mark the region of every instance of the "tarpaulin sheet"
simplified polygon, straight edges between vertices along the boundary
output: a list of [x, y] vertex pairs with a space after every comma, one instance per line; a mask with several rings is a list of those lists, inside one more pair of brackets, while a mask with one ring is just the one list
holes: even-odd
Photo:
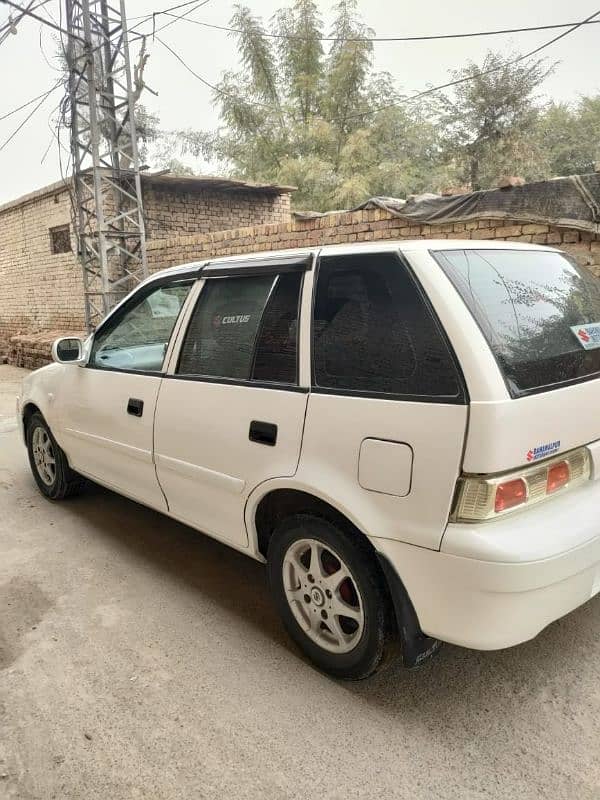
[[[382, 208], [392, 215], [411, 222], [439, 224], [477, 219], [506, 219], [542, 223], [600, 233], [600, 172], [529, 183], [521, 186], [473, 192], [457, 196], [446, 197], [434, 195], [423, 195], [407, 201], [384, 197], [373, 197], [350, 211], [377, 208]], [[326, 215], [316, 212], [298, 212], [294, 215], [300, 219], [309, 219]]]

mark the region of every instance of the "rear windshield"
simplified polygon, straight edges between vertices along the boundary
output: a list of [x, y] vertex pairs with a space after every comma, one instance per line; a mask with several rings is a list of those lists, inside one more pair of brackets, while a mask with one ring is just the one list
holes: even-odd
[[467, 305], [483, 332], [503, 373], [511, 395], [515, 397], [596, 376], [600, 373], [600, 280], [563, 254], [550, 251], [468, 249], [436, 251], [432, 253]]

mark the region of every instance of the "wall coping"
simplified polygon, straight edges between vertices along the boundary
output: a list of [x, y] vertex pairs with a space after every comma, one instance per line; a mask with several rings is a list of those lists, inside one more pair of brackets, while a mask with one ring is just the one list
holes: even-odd
[[23, 206], [50, 195], [69, 191], [69, 181], [62, 179], [58, 181], [41, 188], [0, 205], [0, 214], [18, 207]]

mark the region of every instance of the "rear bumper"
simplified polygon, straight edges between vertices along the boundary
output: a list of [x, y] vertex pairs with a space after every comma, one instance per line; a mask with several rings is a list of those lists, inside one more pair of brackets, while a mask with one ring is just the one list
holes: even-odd
[[549, 624], [586, 602], [600, 591], [600, 482], [591, 482], [588, 486], [524, 512], [486, 525], [449, 525], [440, 552], [379, 538], [373, 543], [388, 559], [398, 572], [412, 602], [422, 631], [429, 636], [466, 647], [485, 650], [505, 648], [531, 639]]

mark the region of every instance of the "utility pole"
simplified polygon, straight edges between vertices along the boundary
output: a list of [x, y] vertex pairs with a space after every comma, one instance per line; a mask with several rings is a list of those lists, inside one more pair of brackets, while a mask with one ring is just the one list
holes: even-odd
[[77, 235], [78, 251], [83, 271], [86, 325], [89, 332], [93, 330], [109, 310], [148, 275], [141, 185], [134, 114], [135, 98], [132, 81], [124, 0], [66, 0], [68, 40], [66, 53], [69, 70], [69, 93], [74, 206], [74, 225]]

